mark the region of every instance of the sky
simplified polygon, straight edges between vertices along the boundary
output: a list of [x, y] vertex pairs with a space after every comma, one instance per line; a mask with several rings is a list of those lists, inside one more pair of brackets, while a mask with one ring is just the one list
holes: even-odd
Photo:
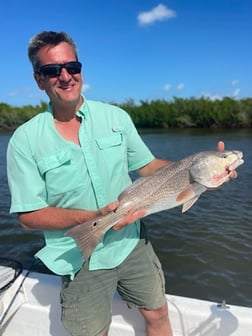
[[171, 100], [175, 97], [183, 98], [200, 97], [207, 97], [211, 99], [220, 99], [227, 96], [236, 99], [252, 97], [252, 45], [251, 41], [252, 29], [252, 0], [198, 0], [194, 1], [182, 0], [157, 1], [147, 0], [92, 0], [88, 1], [82, 0], [69, 1], [61, 0], [45, 0], [38, 2], [27, 0], [10, 0], [1, 2], [0, 15], [1, 69], [0, 102], [13, 106], [36, 105], [43, 101], [48, 102], [46, 94], [38, 88], [34, 80], [32, 68], [27, 56], [27, 48], [30, 38], [42, 30], [67, 31], [78, 45], [79, 59], [83, 65], [84, 86], [83, 93], [86, 98], [108, 102], [124, 103], [132, 99], [135, 103], [160, 99]]

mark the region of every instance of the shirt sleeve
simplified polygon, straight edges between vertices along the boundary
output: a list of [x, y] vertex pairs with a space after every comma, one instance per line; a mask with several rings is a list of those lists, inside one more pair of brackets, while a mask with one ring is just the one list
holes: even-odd
[[49, 206], [46, 202], [46, 191], [45, 182], [39, 171], [35, 161], [29, 151], [29, 140], [24, 136], [20, 136], [20, 132], [13, 135], [8, 145], [7, 152], [7, 174], [9, 187], [11, 195], [11, 200], [10, 213], [14, 213], [32, 211]]
[[147, 146], [143, 141], [138, 132], [129, 115], [127, 113], [127, 125], [126, 129], [127, 143], [128, 166], [129, 171], [133, 171], [138, 169], [142, 167], [151, 162], [154, 158], [154, 156], [150, 150]]

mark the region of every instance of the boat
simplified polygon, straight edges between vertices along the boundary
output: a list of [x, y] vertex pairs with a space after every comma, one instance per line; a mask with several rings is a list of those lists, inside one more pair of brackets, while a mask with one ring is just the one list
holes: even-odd
[[[10, 275], [14, 268], [4, 265], [0, 267], [0, 282], [4, 282], [3, 290], [0, 293], [0, 336], [70, 336], [62, 325], [60, 317], [60, 309], [59, 297], [61, 285], [61, 281], [60, 277], [56, 275], [39, 273], [31, 270], [24, 270], [20, 267], [19, 271], [15, 270], [14, 275]], [[225, 302], [219, 303], [191, 298], [171, 295], [166, 295], [169, 308], [169, 315], [171, 322], [174, 336], [247, 336], [252, 335], [252, 308], [233, 305], [230, 305]], [[113, 300], [112, 315], [112, 323], [109, 332], [109, 336], [145, 336], [145, 331], [143, 318], [137, 309], [128, 309], [125, 303], [121, 300], [119, 295], [116, 293]]]

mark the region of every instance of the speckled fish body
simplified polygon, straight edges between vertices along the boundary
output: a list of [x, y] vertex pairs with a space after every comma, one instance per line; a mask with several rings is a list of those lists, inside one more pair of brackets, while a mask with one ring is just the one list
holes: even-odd
[[67, 231], [65, 235], [73, 237], [79, 246], [85, 258], [90, 256], [98, 243], [105, 233], [127, 214], [130, 209], [134, 208], [138, 210], [145, 209], [147, 215], [176, 207], [182, 205], [182, 212], [187, 211], [207, 189], [218, 188], [229, 179], [230, 173], [243, 163], [243, 154], [239, 151], [226, 151], [221, 152], [215, 151], [201, 152], [191, 155], [181, 160], [160, 168], [153, 176], [141, 177], [134, 182], [120, 194], [118, 198], [120, 204], [116, 211], [108, 213], [107, 215], [97, 217], [90, 221], [85, 222], [74, 227]]

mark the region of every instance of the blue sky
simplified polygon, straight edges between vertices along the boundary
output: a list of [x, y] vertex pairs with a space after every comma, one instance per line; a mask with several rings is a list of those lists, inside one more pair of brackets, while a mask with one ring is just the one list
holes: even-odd
[[171, 99], [175, 96], [183, 98], [207, 96], [213, 99], [228, 96], [238, 99], [252, 96], [252, 45], [251, 41], [252, 29], [252, 2], [248, 0], [225, 0], [197, 1], [179, 0], [159, 1], [141, 0], [121, 1], [109, 0], [89, 0], [62, 1], [45, 0], [40, 2], [9, 0], [1, 3], [0, 35], [1, 43], [1, 54], [0, 59], [2, 63], [0, 101], [15, 106], [39, 104], [41, 100], [48, 101], [47, 96], [39, 90], [33, 78], [32, 69], [27, 56], [27, 45], [30, 38], [38, 32], [45, 30], [66, 31], [72, 36], [78, 45], [80, 60], [83, 64], [84, 84], [83, 91], [86, 98], [118, 103], [133, 99], [137, 104], [140, 100]]

